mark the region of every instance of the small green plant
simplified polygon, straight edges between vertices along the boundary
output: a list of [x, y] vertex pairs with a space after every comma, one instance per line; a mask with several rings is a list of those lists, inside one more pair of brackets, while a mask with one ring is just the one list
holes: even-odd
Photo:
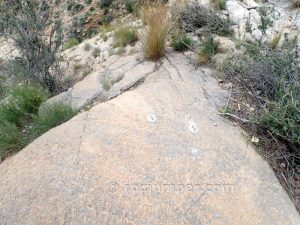
[[67, 10], [70, 11], [71, 11], [73, 6], [74, 6], [75, 3], [74, 0], [68, 0], [67, 5]]
[[69, 40], [65, 42], [63, 46], [63, 50], [66, 50], [71, 48], [79, 44], [80, 43], [78, 39], [74, 38], [70, 38]]
[[216, 54], [218, 49], [218, 43], [214, 41], [212, 37], [210, 37], [206, 40], [204, 41], [199, 54], [199, 62], [201, 63], [205, 63], [211, 60], [212, 56]]
[[8, 122], [4, 120], [0, 120], [0, 161], [10, 154], [9, 153], [15, 149], [21, 148], [20, 147], [20, 133], [18, 129], [15, 124], [11, 123]]
[[6, 92], [6, 86], [4, 82], [5, 82], [5, 81], [4, 77], [1, 77], [0, 75], [0, 101], [2, 99]]
[[99, 3], [100, 8], [103, 8], [108, 7], [112, 4], [113, 0], [100, 0]]
[[110, 14], [105, 14], [107, 15], [103, 15], [98, 21], [98, 24], [101, 25], [103, 25], [108, 26], [112, 21], [114, 17]]
[[229, 79], [244, 90], [244, 95], [248, 96], [249, 99], [256, 108], [255, 115], [250, 118], [253, 123], [252, 125], [258, 130], [267, 130], [275, 136], [279, 137], [291, 144], [300, 145], [300, 69], [297, 56], [298, 52], [297, 45], [292, 45], [284, 42], [282, 46], [273, 49], [268, 46], [248, 43], [245, 47], [246, 50], [244, 54], [230, 59], [224, 64], [224, 70], [225, 77]]
[[250, 16], [249, 16], [246, 21], [245, 27], [245, 31], [249, 33], [252, 33], [252, 26], [250, 20], [251, 22]]
[[111, 81], [112, 80], [105, 78], [107, 79], [103, 79], [102, 82], [103, 89], [106, 91], [109, 91], [113, 85]]
[[125, 3], [125, 7], [126, 9], [129, 13], [133, 13], [135, 7], [134, 2], [133, 0], [126, 0]]
[[271, 41], [269, 45], [270, 48], [275, 49], [278, 47], [280, 41], [282, 36], [282, 32], [280, 32], [276, 34]]
[[72, 10], [71, 8], [73, 14], [75, 14], [83, 10], [84, 9], [84, 5], [80, 4], [81, 3], [76, 3], [72, 6]]
[[178, 35], [174, 35], [172, 38], [171, 46], [175, 49], [173, 50], [180, 51], [184, 51], [189, 49], [190, 48], [192, 43], [192, 39], [185, 34], [180, 34]]
[[261, 31], [264, 35], [265, 34], [267, 29], [273, 25], [273, 22], [270, 16], [270, 13], [268, 9], [266, 8], [268, 7], [260, 7], [259, 10], [259, 12], [261, 20], [260, 22], [261, 22], [259, 26], [258, 27]]
[[219, 10], [225, 10], [226, 8], [226, 0], [212, 0], [212, 3], [215, 8]]
[[90, 51], [91, 49], [91, 45], [88, 43], [87, 42], [84, 46], [84, 50], [86, 51]]
[[48, 98], [48, 94], [47, 93], [42, 87], [35, 85], [24, 85], [14, 89], [11, 94], [11, 97], [15, 100], [18, 107], [22, 112], [25, 112], [31, 114], [37, 113], [38, 109], [42, 102], [43, 102]]
[[102, 80], [102, 84], [103, 88], [105, 91], [109, 91], [113, 85], [117, 83], [123, 79], [124, 77], [124, 75], [120, 75], [122, 76], [119, 76], [115, 79], [111, 79], [107, 77], [106, 77]]
[[92, 0], [85, 0], [85, 4], [89, 5], [90, 4], [92, 3]]
[[86, 37], [91, 38], [95, 36], [98, 32], [97, 29], [93, 28], [92, 28], [88, 30], [86, 34]]
[[36, 137], [46, 132], [52, 128], [57, 126], [67, 121], [76, 115], [76, 113], [74, 109], [70, 106], [64, 103], [58, 102], [59, 103], [55, 103], [49, 104], [43, 107], [39, 112], [33, 123], [31, 132], [34, 137]]
[[41, 87], [34, 85], [26, 85], [15, 88], [12, 92], [8, 98], [7, 101], [3, 102], [0, 106], [0, 120], [15, 124], [18, 126], [20, 126], [27, 120], [31, 118], [33, 114], [37, 112], [38, 109], [42, 102], [46, 100], [48, 95]]
[[98, 47], [96, 47], [93, 51], [92, 55], [96, 58], [100, 56], [101, 52], [100, 48]]
[[129, 44], [134, 44], [138, 39], [138, 37], [137, 32], [135, 28], [127, 27], [122, 27], [118, 29], [114, 32], [114, 46], [117, 47], [124, 47]]

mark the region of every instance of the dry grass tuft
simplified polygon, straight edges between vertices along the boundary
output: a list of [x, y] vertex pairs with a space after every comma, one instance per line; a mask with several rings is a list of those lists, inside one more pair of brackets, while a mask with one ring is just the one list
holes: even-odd
[[165, 47], [167, 36], [169, 32], [171, 26], [171, 22], [168, 9], [166, 5], [161, 2], [154, 2], [156, 3], [151, 3], [144, 6], [141, 10], [142, 20], [147, 26], [144, 32], [141, 33], [141, 37], [143, 44], [144, 52], [146, 60], [147, 59], [153, 60], [157, 60], [163, 56], [165, 52]]
[[300, 6], [300, 0], [294, 0], [293, 5], [294, 8], [299, 8]]

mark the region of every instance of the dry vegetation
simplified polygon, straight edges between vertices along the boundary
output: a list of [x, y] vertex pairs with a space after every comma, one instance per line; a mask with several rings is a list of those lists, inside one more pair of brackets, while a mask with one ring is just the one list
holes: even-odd
[[142, 32], [141, 37], [143, 44], [145, 59], [156, 60], [163, 56], [165, 52], [165, 47], [168, 34], [170, 30], [171, 24], [170, 18], [168, 12], [168, 7], [164, 4], [160, 2], [148, 4], [142, 7], [141, 12], [143, 22], [147, 25], [146, 30]]

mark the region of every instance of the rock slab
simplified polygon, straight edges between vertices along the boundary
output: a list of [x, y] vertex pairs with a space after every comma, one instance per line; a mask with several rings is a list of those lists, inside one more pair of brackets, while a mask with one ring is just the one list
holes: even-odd
[[268, 165], [243, 138], [240, 129], [218, 115], [218, 108], [224, 103], [227, 93], [218, 87], [217, 81], [210, 76], [210, 71], [195, 69], [183, 55], [168, 54], [146, 79], [143, 84], [93, 108], [89, 111], [80, 114], [68, 122], [51, 130], [14, 156], [4, 161], [0, 166], [0, 224], [28, 225], [45, 224], [72, 224], [76, 225], [101, 224], [182, 225], [193, 224], [248, 225], [300, 224], [300, 219], [292, 203]]

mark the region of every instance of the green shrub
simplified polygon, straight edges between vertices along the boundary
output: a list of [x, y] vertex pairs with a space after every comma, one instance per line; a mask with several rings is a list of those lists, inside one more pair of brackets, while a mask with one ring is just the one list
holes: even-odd
[[67, 3], [67, 9], [68, 11], [72, 10], [72, 6], [73, 7], [75, 3], [74, 0], [69, 0]]
[[216, 54], [218, 49], [218, 43], [214, 41], [212, 37], [209, 37], [208, 39], [204, 41], [200, 51], [200, 54], [207, 57], [210, 60], [212, 56]]
[[80, 4], [81, 3], [77, 3], [73, 5], [72, 8], [72, 13], [74, 14], [79, 12], [83, 10], [84, 9], [84, 5]]
[[91, 4], [92, 2], [92, 0], [85, 0], [86, 5], [87, 4]]
[[242, 87], [246, 94], [257, 109], [254, 117], [255, 121], [254, 125], [258, 126], [258, 128], [267, 129], [272, 133], [290, 143], [296, 144], [300, 145], [300, 66], [297, 58], [298, 52], [297, 47], [286, 43], [279, 49], [272, 49], [265, 46], [259, 45], [246, 46], [246, 53], [230, 59], [225, 63], [224, 68], [225, 76], [236, 84], [237, 86]]
[[26, 112], [22, 112], [18, 107], [14, 99], [10, 99], [0, 105], [0, 120], [2, 121], [6, 121], [13, 124], [20, 125], [26, 114], [27, 116], [27, 113]]
[[125, 27], [121, 27], [123, 28], [120, 28], [114, 32], [114, 46], [117, 47], [124, 47], [129, 44], [134, 44], [138, 39], [138, 37], [137, 32], [135, 28]]
[[103, 15], [98, 21], [98, 24], [101, 25], [109, 25], [113, 19], [114, 17], [112, 15], [108, 14], [107, 15]]
[[92, 28], [88, 30], [86, 34], [86, 37], [91, 38], [95, 36], [98, 32], [95, 28]]
[[33, 136], [36, 137], [46, 132], [52, 128], [57, 126], [67, 121], [76, 115], [76, 113], [71, 106], [68, 105], [64, 103], [53, 103], [43, 107], [36, 118], [34, 120], [31, 131]]
[[15, 124], [18, 126], [20, 126], [27, 120], [31, 118], [33, 114], [37, 112], [39, 107], [43, 101], [47, 100], [47, 93], [41, 87], [34, 85], [24, 85], [14, 89], [8, 99], [0, 105], [0, 120]]
[[134, 1], [132, 0], [126, 0], [125, 3], [125, 7], [128, 12], [131, 13], [134, 11], [135, 6], [134, 5]]
[[6, 86], [4, 82], [5, 82], [5, 79], [0, 76], [0, 101], [5, 94], [6, 92]]
[[181, 34], [177, 35], [174, 35], [172, 38], [171, 46], [175, 49], [173, 50], [179, 51], [183, 51], [188, 50], [192, 43], [192, 39], [185, 34]]
[[264, 6], [262, 7], [260, 7], [258, 11], [259, 11], [260, 17], [260, 23], [258, 27], [262, 32], [264, 34], [265, 34], [267, 29], [273, 25], [273, 22], [270, 15], [271, 15], [271, 14], [268, 8]]
[[79, 44], [80, 43], [78, 39], [74, 38], [70, 38], [69, 40], [65, 42], [63, 46], [63, 50], [66, 50], [71, 48]]
[[12, 151], [20, 147], [20, 133], [18, 129], [15, 124], [2, 120], [0, 120], [0, 161], [4, 158]]
[[108, 7], [112, 4], [113, 0], [100, 0], [99, 3], [100, 8], [103, 8]]
[[87, 42], [84, 46], [84, 50], [86, 51], [90, 51], [91, 49], [91, 45], [88, 43]]
[[48, 98], [48, 94], [47, 93], [42, 87], [35, 85], [24, 85], [14, 89], [11, 94], [12, 98], [14, 98], [19, 109], [23, 112], [30, 113], [28, 114], [33, 114], [38, 112], [38, 109], [42, 102], [43, 102]]
[[[295, 89], [286, 94], [279, 99], [279, 101], [274, 101], [267, 104], [265, 109], [264, 109], [260, 119], [260, 123], [264, 126], [268, 128], [271, 132], [280, 137], [292, 143], [296, 143], [300, 144], [300, 97], [299, 92]], [[297, 86], [298, 90], [300, 87], [300, 84], [298, 82]]]
[[93, 50], [92, 54], [95, 58], [99, 57], [101, 53], [101, 49], [98, 47], [97, 47]]

